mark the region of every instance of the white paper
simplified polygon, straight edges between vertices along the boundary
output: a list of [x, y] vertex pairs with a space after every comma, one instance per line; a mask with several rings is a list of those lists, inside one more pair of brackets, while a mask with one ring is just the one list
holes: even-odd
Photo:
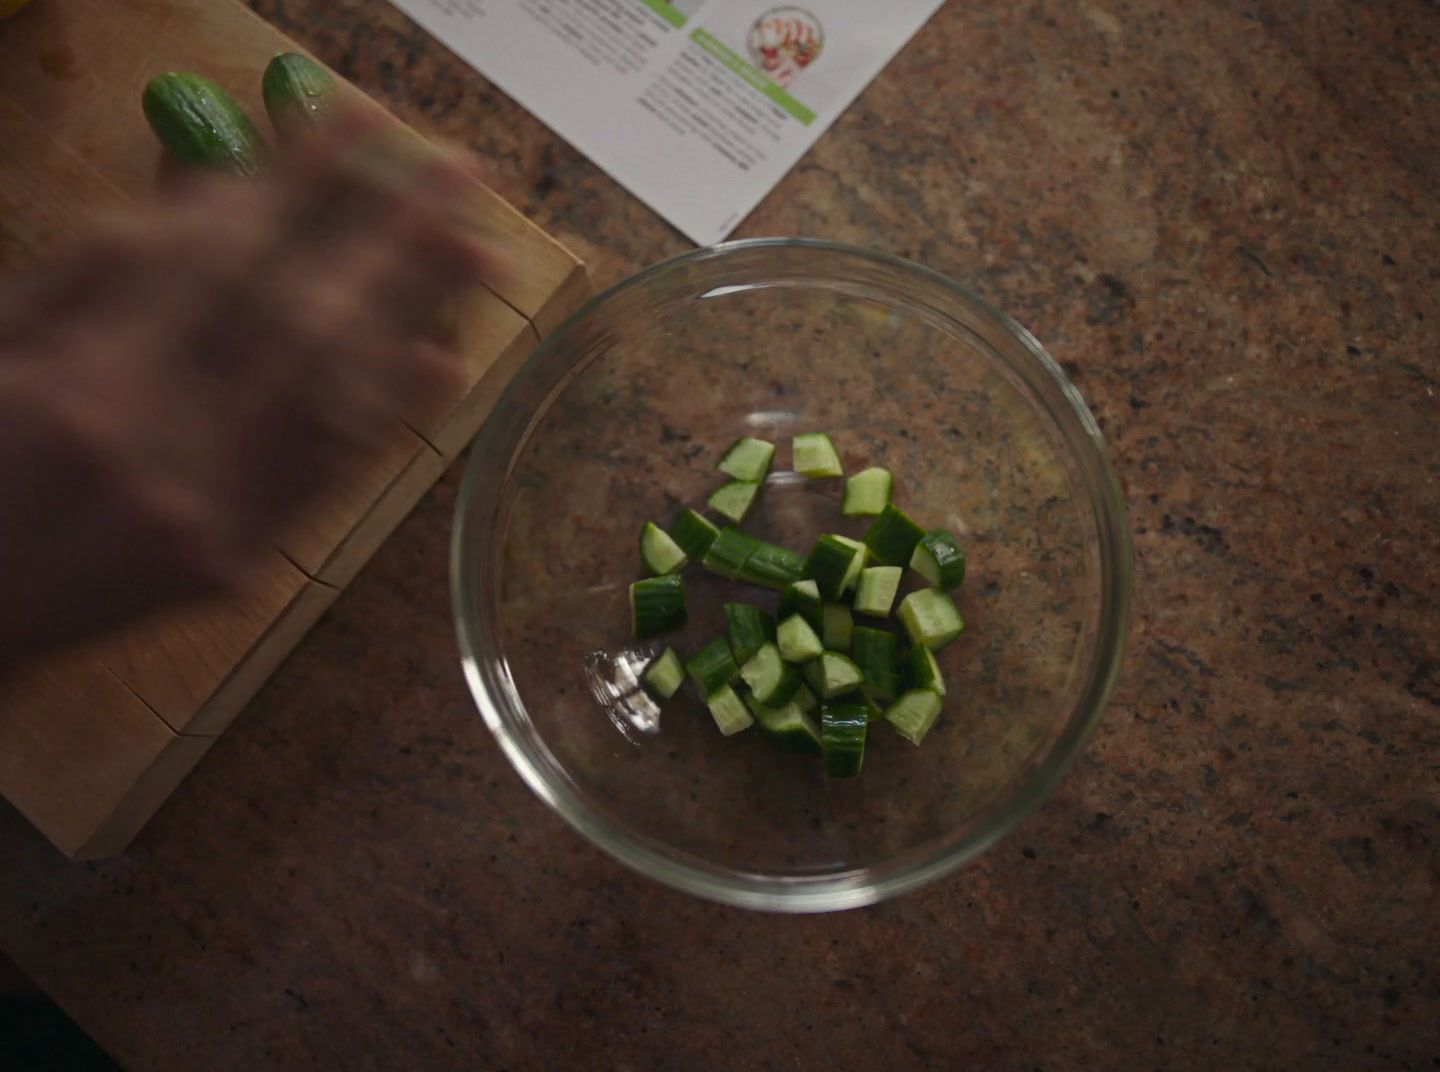
[[944, 0], [804, 0], [802, 5], [778, 5], [769, 0], [417, 0], [391, 1], [698, 244], [711, 244], [727, 236], [939, 6]]

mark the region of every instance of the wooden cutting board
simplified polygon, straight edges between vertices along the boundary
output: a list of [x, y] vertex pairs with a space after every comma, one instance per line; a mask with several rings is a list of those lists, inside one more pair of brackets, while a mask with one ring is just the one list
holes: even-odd
[[[121, 851], [270, 674], [478, 430], [503, 387], [539, 339], [590, 295], [589, 277], [578, 260], [477, 181], [469, 211], [478, 228], [524, 270], [471, 292], [462, 302], [457, 344], [464, 386], [433, 417], [408, 425], [396, 420], [375, 461], [334, 488], [298, 525], [279, 535], [251, 590], [226, 602], [187, 609], [147, 621], [84, 651], [64, 655], [0, 685], [0, 791], [65, 852], [80, 858]], [[159, 71], [189, 69], [214, 78], [267, 130], [259, 88], [263, 67], [276, 52], [304, 50], [234, 0], [38, 0], [0, 27], [0, 286], [83, 230], [96, 214], [119, 211], [153, 196], [162, 157], [138, 107], [143, 85]]]

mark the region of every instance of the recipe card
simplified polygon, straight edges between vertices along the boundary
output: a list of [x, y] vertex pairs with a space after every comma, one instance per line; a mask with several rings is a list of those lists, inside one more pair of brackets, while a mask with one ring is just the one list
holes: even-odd
[[798, 6], [753, 0], [391, 0], [395, 4], [694, 241], [705, 245], [724, 239], [943, 2], [939, 0], [809, 0]]

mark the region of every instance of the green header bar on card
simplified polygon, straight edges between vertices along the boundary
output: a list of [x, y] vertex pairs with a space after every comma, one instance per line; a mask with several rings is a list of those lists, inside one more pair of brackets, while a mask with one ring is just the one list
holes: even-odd
[[764, 95], [801, 123], [808, 126], [815, 118], [814, 112], [769, 79], [758, 69], [702, 28], [698, 28], [690, 35], [693, 41], [725, 65], [730, 70]]
[[688, 19], [684, 14], [665, 0], [642, 0], [642, 3], [671, 25], [675, 27], [682, 27]]

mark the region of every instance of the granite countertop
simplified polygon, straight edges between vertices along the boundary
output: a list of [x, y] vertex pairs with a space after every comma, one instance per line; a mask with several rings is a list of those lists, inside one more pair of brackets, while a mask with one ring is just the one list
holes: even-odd
[[[602, 1069], [1099, 1068], [1431, 1069], [1440, 1066], [1440, 648], [1435, 620], [1440, 598], [1440, 10], [1433, 5], [1258, 0], [1249, 4], [1090, 0], [1074, 4], [949, 3], [742, 227], [740, 235], [813, 234], [897, 251], [959, 278], [1032, 328], [1069, 371], [1102, 423], [1132, 507], [1139, 595], [1124, 680], [1102, 727], [1062, 789], [1011, 838], [956, 877], [893, 903], [832, 917], [780, 918], [714, 907], [653, 886], [591, 849], [524, 789], [473, 712], [456, 665], [444, 570], [456, 471], [431, 494], [122, 859], [66, 864], [6, 806], [0, 806], [0, 945], [130, 1069], [375, 1068]], [[411, 121], [492, 157], [496, 188], [589, 261], [601, 286], [687, 246], [657, 218], [382, 0], [255, 0], [254, 6]]]

